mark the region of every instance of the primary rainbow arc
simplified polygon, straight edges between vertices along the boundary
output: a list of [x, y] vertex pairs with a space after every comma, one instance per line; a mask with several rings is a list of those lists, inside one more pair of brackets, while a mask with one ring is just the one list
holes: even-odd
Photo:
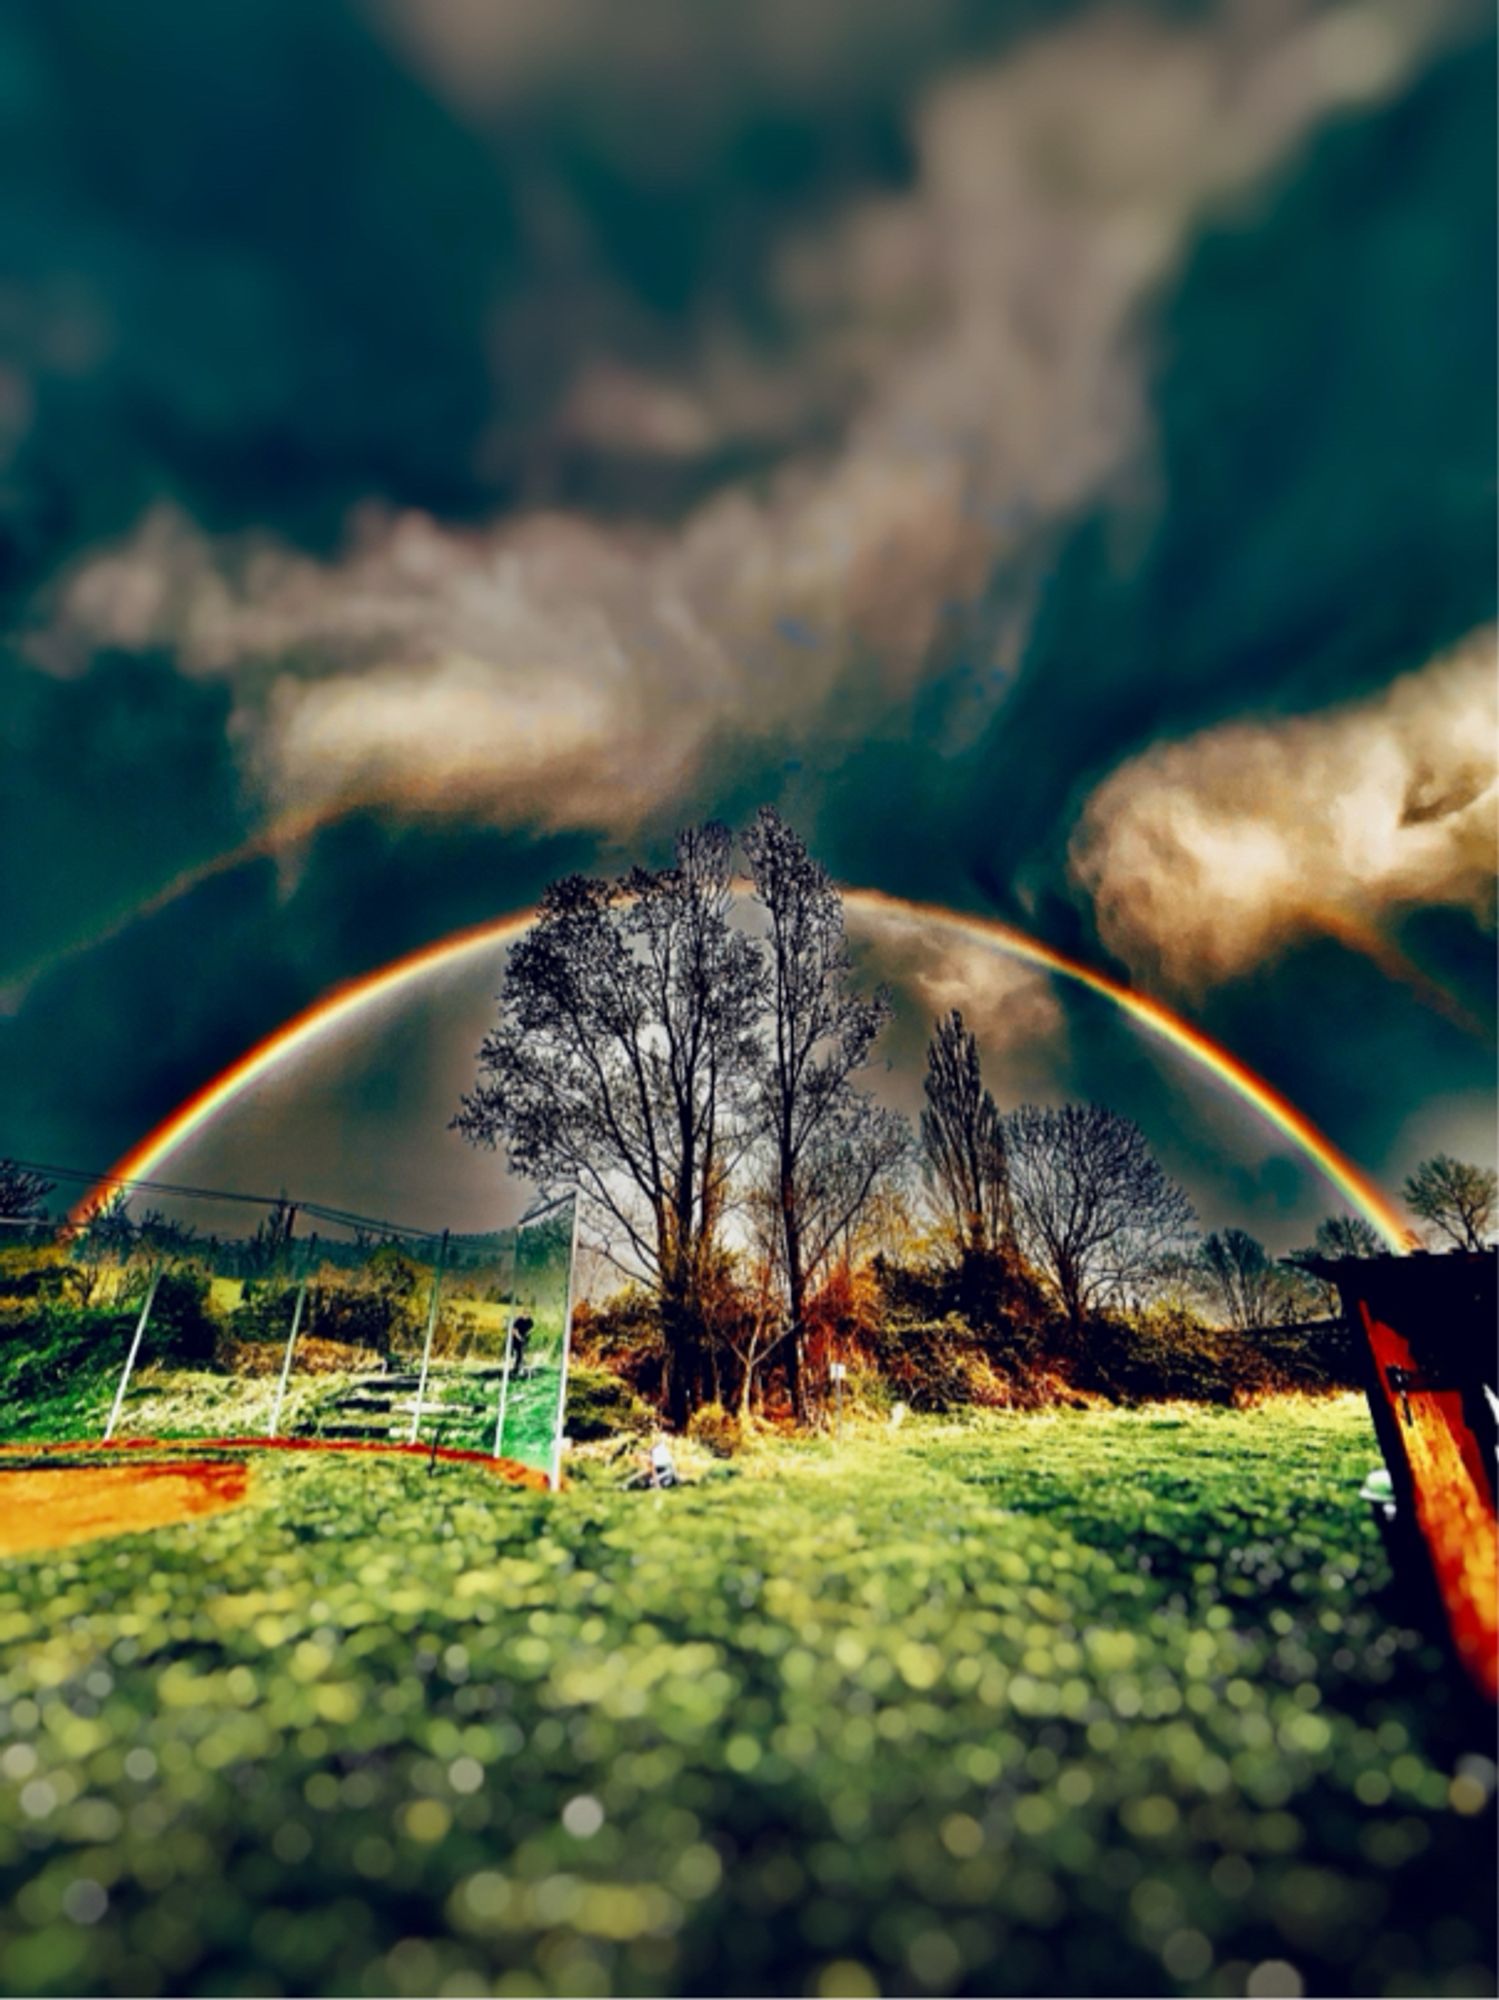
[[[850, 910], [940, 928], [1071, 980], [1111, 1002], [1146, 1029], [1204, 1069], [1303, 1153], [1346, 1201], [1397, 1250], [1409, 1248], [1411, 1237], [1399, 1214], [1371, 1178], [1269, 1082], [1196, 1027], [1158, 1001], [996, 919], [970, 915], [862, 888], [843, 892]], [[89, 1193], [73, 1212], [77, 1219], [108, 1197], [110, 1181], [151, 1177], [181, 1147], [263, 1077], [357, 1015], [426, 976], [515, 941], [534, 920], [535, 910], [528, 908], [453, 933], [330, 990], [243, 1055], [173, 1111], [119, 1160], [108, 1180]]]

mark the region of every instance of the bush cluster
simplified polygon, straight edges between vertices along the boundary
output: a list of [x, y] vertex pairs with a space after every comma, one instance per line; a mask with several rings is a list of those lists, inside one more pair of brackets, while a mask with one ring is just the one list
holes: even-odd
[[1285, 1390], [1320, 1393], [1359, 1385], [1358, 1352], [1339, 1321], [1312, 1328], [1287, 1327], [1256, 1330], [1254, 1334], [1210, 1327], [1179, 1306], [1164, 1305], [1142, 1309], [1128, 1318], [1099, 1319], [1090, 1326], [1078, 1360], [1078, 1380], [1121, 1404], [1175, 1398], [1233, 1407]]
[[[1129, 1405], [1172, 1397], [1231, 1407], [1283, 1389], [1318, 1393], [1360, 1383], [1360, 1345], [1337, 1323], [1269, 1328], [1248, 1336], [1208, 1325], [1181, 1299], [1066, 1326], [1035, 1278], [1012, 1254], [872, 1261], [832, 1275], [808, 1303], [803, 1369], [814, 1418], [824, 1400], [831, 1361], [848, 1366], [843, 1408], [883, 1408], [898, 1399], [917, 1412], [1034, 1408], [1091, 1394]], [[15, 1409], [49, 1399], [99, 1398], [125, 1352], [147, 1276], [143, 1259], [81, 1264], [54, 1244], [0, 1249], [0, 1388]], [[146, 1361], [260, 1376], [277, 1367], [299, 1289], [280, 1275], [251, 1276], [240, 1287], [214, 1288], [205, 1269], [186, 1253], [164, 1272], [157, 1289]], [[425, 1309], [425, 1272], [387, 1245], [356, 1271], [324, 1265], [307, 1282], [298, 1370], [367, 1371], [417, 1348]], [[665, 1403], [667, 1351], [656, 1300], [638, 1286], [577, 1311], [569, 1433], [581, 1441], [648, 1429]], [[762, 1303], [727, 1269], [696, 1370], [701, 1412], [693, 1434], [725, 1456], [736, 1448], [734, 1409], [744, 1406], [746, 1355], [760, 1355], [749, 1406], [784, 1415], [784, 1344], [764, 1340]], [[472, 1307], [444, 1305], [435, 1350], [440, 1356], [471, 1349], [479, 1331]]]
[[568, 1373], [565, 1426], [568, 1437], [581, 1444], [615, 1436], [645, 1434], [655, 1426], [656, 1418], [625, 1381], [605, 1368], [574, 1362]]
[[689, 1420], [687, 1436], [720, 1459], [731, 1459], [738, 1453], [742, 1444], [742, 1430], [739, 1418], [720, 1403], [714, 1402], [701, 1406]]
[[[143, 1272], [109, 1306], [87, 1306], [71, 1301], [53, 1263], [42, 1262], [33, 1269], [6, 1270], [0, 1301], [0, 1401], [16, 1429], [40, 1403], [98, 1392], [123, 1364], [135, 1328], [146, 1281]], [[209, 1284], [206, 1274], [191, 1265], [164, 1271], [158, 1281], [151, 1319], [151, 1359], [189, 1367], [212, 1367], [218, 1328], [208, 1310]]]

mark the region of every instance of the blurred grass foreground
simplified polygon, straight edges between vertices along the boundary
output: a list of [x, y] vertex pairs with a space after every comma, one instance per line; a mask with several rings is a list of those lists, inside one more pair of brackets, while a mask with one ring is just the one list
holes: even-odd
[[13, 1561], [0, 1588], [0, 1976], [8, 1993], [945, 1993], [1474, 1994], [1492, 1991], [1493, 1773], [1442, 1659], [1403, 1621], [1377, 1534], [1355, 1496], [1376, 1453], [1362, 1402], [1348, 1397], [1233, 1411], [1089, 1411], [907, 1423], [832, 1439], [758, 1443], [674, 1493], [623, 1492], [616, 1464], [585, 1464], [557, 1499], [413, 1460], [261, 1462], [242, 1506], [197, 1521]]

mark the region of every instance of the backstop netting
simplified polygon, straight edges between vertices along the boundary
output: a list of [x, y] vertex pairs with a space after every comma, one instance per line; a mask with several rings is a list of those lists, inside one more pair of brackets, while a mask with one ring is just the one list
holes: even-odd
[[540, 1207], [516, 1226], [482, 1235], [415, 1231], [284, 1200], [250, 1206], [242, 1198], [179, 1194], [146, 1198], [127, 1187], [79, 1222], [6, 1229], [0, 1240], [0, 1437], [10, 1443], [70, 1440], [294, 1439], [428, 1446], [513, 1460], [555, 1481], [560, 1471], [577, 1206], [571, 1195]]

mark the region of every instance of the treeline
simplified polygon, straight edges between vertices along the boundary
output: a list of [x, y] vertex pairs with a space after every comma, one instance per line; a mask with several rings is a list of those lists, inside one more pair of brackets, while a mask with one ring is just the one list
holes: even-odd
[[[498, 1022], [479, 1049], [479, 1080], [453, 1121], [474, 1143], [503, 1149], [511, 1170], [546, 1185], [575, 1184], [622, 1288], [606, 1307], [580, 1315], [584, 1346], [628, 1377], [681, 1428], [704, 1406], [741, 1414], [760, 1404], [803, 1424], [817, 1417], [836, 1359], [923, 1407], [970, 1400], [1022, 1403], [1094, 1386], [1108, 1393], [1237, 1393], [1345, 1379], [1350, 1365], [1327, 1287], [1238, 1228], [1198, 1237], [1192, 1206], [1132, 1122], [1100, 1104], [1000, 1109], [984, 1082], [976, 1040], [956, 1011], [934, 1026], [917, 1131], [870, 1087], [891, 997], [858, 984], [837, 888], [792, 829], [768, 807], [737, 838], [715, 823], [679, 834], [673, 866], [610, 880], [573, 875], [551, 886], [504, 974]], [[1431, 1161], [1420, 1175], [1461, 1186], [1465, 1229], [1485, 1230], [1480, 1170]], [[1366, 1223], [1339, 1216], [1319, 1229], [1318, 1253], [1363, 1254], [1382, 1246]]]

